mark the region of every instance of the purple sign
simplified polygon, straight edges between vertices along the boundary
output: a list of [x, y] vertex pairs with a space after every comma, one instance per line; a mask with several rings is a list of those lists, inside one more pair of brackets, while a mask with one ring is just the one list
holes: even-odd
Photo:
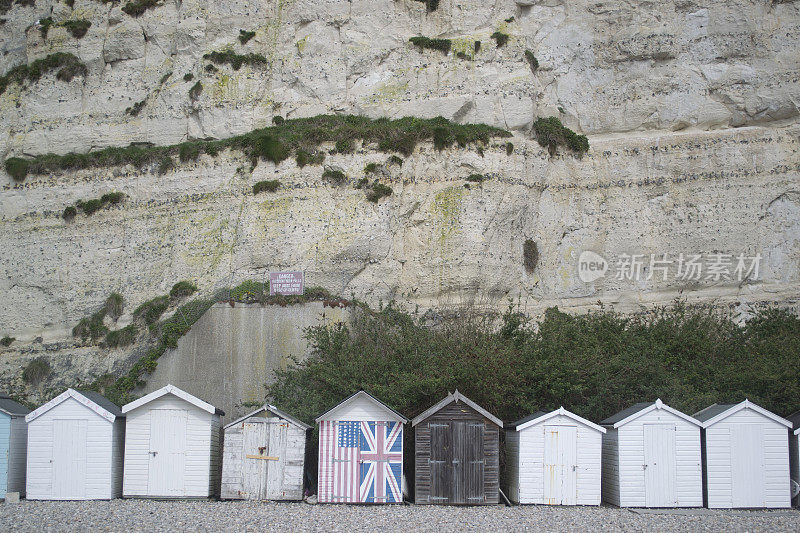
[[283, 295], [302, 295], [304, 291], [304, 276], [303, 272], [270, 272], [270, 295], [280, 294]]

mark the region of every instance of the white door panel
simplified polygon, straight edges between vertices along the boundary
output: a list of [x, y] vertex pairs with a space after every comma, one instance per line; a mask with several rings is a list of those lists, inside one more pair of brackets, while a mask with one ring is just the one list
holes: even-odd
[[568, 505], [575, 505], [577, 500], [577, 429], [573, 426], [545, 426], [544, 467], [544, 500], [545, 504]]
[[645, 506], [650, 507], [671, 507], [677, 505], [676, 482], [676, 426], [667, 424], [644, 424], [644, 448]]
[[173, 409], [155, 409], [150, 412], [150, 436], [148, 494], [155, 496], [185, 496], [184, 477], [184, 471], [186, 455], [186, 430], [188, 414], [187, 410]]
[[87, 421], [78, 419], [54, 419], [53, 424], [53, 454], [52, 465], [53, 487], [53, 497], [57, 499], [86, 499], [86, 465]]

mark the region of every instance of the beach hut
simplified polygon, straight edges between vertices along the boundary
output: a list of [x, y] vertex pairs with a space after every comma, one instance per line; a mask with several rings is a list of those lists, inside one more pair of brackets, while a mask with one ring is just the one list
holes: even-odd
[[28, 499], [65, 500], [111, 499], [120, 496], [122, 487], [123, 442], [125, 433], [124, 416], [119, 407], [96, 392], [68, 390], [26, 415], [27, 437], [26, 495]]
[[607, 432], [603, 437], [602, 474], [602, 498], [604, 502], [623, 507], [702, 507], [702, 488], [700, 422], [689, 416], [662, 403], [660, 399], [652, 403], [638, 403], [602, 421], [601, 425], [607, 428]]
[[0, 498], [5, 498], [7, 492], [16, 492], [21, 496], [25, 496], [26, 451], [27, 447], [27, 426], [24, 417], [31, 411], [8, 396], [0, 394]]
[[168, 385], [124, 406], [122, 410], [127, 416], [125, 450], [123, 496], [128, 497], [208, 498], [219, 495], [221, 464], [221, 428], [220, 419], [224, 412], [172, 385]]
[[415, 499], [416, 504], [470, 504], [475, 505], [499, 503], [499, 433], [503, 426], [502, 421], [460, 393], [456, 391], [415, 418], [411, 424], [415, 429]]
[[403, 427], [407, 419], [366, 392], [359, 391], [316, 419], [320, 427], [318, 483], [318, 501], [329, 503], [397, 503], [403, 501]]
[[562, 408], [549, 412], [538, 412], [515, 422], [508, 427], [506, 434], [506, 458], [508, 489], [508, 496], [514, 503], [531, 504], [578, 505], [599, 505], [601, 500], [601, 466], [602, 438], [606, 429]]
[[714, 404], [693, 415], [702, 423], [704, 454], [704, 503], [710, 508], [774, 508], [790, 506], [789, 447], [788, 437], [792, 422], [746, 400], [737, 404]]
[[303, 496], [303, 475], [307, 432], [311, 427], [268, 404], [225, 426], [224, 435], [221, 498], [228, 499], [270, 500], [301, 500]]
[[791, 482], [792, 494], [795, 505], [800, 506], [800, 410], [787, 418], [793, 424], [789, 439], [790, 445], [790, 456]]

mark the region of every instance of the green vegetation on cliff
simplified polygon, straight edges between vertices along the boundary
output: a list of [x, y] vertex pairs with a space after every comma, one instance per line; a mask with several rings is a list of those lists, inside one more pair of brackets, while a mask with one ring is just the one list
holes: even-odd
[[421, 49], [428, 49], [437, 50], [447, 54], [450, 50], [453, 42], [449, 39], [440, 39], [436, 38], [432, 39], [424, 36], [417, 36], [409, 39], [410, 42]]
[[547, 147], [551, 155], [555, 154], [556, 150], [558, 146], [564, 146], [581, 155], [589, 150], [589, 145], [588, 138], [584, 135], [577, 134], [569, 128], [565, 127], [557, 117], [550, 117], [548, 118], [540, 118], [535, 121], [533, 128], [538, 143], [543, 147]]
[[34, 61], [29, 65], [25, 64], [12, 68], [4, 75], [0, 77], [0, 94], [4, 93], [10, 83], [16, 83], [21, 85], [26, 81], [33, 82], [37, 81], [44, 75], [50, 71], [57, 70], [56, 78], [61, 81], [70, 82], [74, 77], [86, 75], [87, 71], [86, 66], [73, 54], [61, 52], [56, 52], [45, 57]]
[[216, 51], [204, 54], [203, 58], [208, 60], [216, 64], [229, 64], [234, 70], [238, 70], [245, 64], [253, 66], [262, 66], [267, 64], [268, 62], [265, 56], [252, 53], [244, 55], [237, 54], [229, 50], [223, 51]]
[[800, 318], [786, 310], [765, 310], [740, 328], [724, 313], [679, 303], [642, 316], [625, 316], [606, 311], [573, 316], [551, 308], [535, 326], [511, 309], [502, 318], [499, 329], [483, 316], [466, 314], [429, 328], [424, 318], [389, 307], [376, 312], [359, 305], [351, 314], [352, 324], [321, 325], [308, 331], [312, 354], [304, 362], [278, 373], [276, 382], [269, 387], [269, 398], [289, 412], [308, 422], [360, 389], [368, 391], [405, 415], [411, 418], [441, 399], [449, 391], [457, 389], [504, 420], [513, 420], [539, 410], [551, 410], [562, 406], [596, 422], [634, 403], [658, 399], [689, 414], [716, 402], [737, 402], [747, 398], [783, 416], [800, 406]]
[[[434, 139], [437, 148], [441, 149], [454, 143], [463, 148], [470, 143], [488, 143], [492, 137], [510, 137], [510, 133], [502, 129], [480, 124], [456, 124], [441, 117], [426, 119], [409, 117], [393, 120], [384, 118], [376, 119], [351, 115], [322, 115], [314, 117], [286, 120], [281, 124], [256, 130], [250, 133], [216, 141], [194, 141], [193, 148], [200, 154], [214, 155], [225, 149], [240, 151], [254, 162], [260, 159], [280, 163], [294, 153], [300, 158], [301, 151], [311, 155], [322, 142], [337, 142], [343, 139], [361, 140], [365, 143], [376, 143], [379, 150], [385, 152], [398, 152], [406, 156], [410, 156], [419, 142]], [[111, 147], [86, 153], [46, 154], [29, 159], [13, 157], [6, 160], [6, 170], [19, 182], [28, 174], [45, 174], [54, 172], [127, 165], [142, 169], [150, 168], [160, 172], [169, 170], [174, 163], [173, 157], [179, 154], [181, 144], [161, 147], [133, 145], [126, 147]], [[304, 163], [316, 163], [320, 158], [305, 158]]]

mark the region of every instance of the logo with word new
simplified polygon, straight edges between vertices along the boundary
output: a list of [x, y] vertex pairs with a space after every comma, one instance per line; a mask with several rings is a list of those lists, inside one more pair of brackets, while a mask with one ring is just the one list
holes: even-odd
[[584, 251], [579, 255], [578, 266], [578, 275], [580, 280], [586, 283], [592, 282], [605, 276], [608, 269], [608, 263], [603, 257], [596, 253], [591, 251]]

